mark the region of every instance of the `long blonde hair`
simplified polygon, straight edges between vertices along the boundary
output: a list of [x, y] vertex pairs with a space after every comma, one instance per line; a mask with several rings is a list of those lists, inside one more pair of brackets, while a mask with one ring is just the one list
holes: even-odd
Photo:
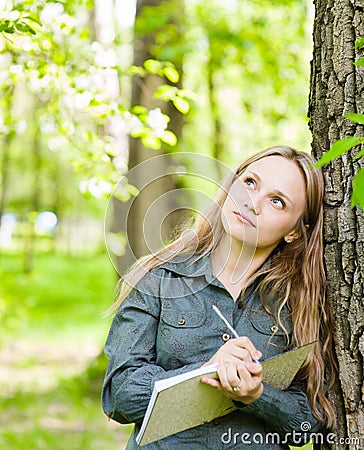
[[[260, 294], [264, 307], [270, 312], [264, 299], [274, 296], [280, 303], [279, 312], [285, 304], [291, 313], [293, 329], [290, 346], [302, 345], [317, 340], [315, 348], [307, 360], [300, 373], [307, 385], [307, 394], [315, 417], [330, 427], [334, 426], [335, 415], [332, 407], [325, 395], [324, 388], [325, 374], [331, 385], [334, 381], [334, 360], [332, 350], [332, 326], [333, 322], [331, 309], [326, 297], [326, 280], [323, 259], [323, 201], [324, 185], [321, 171], [314, 167], [314, 159], [307, 153], [298, 151], [286, 146], [279, 146], [266, 149], [248, 158], [226, 177], [213, 202], [204, 215], [199, 215], [196, 220], [192, 219], [185, 225], [176, 239], [155, 253], [139, 259], [119, 282], [118, 298], [110, 310], [114, 312], [141, 278], [149, 271], [162, 263], [170, 260], [178, 254], [194, 254], [202, 257], [212, 252], [218, 245], [224, 233], [221, 217], [221, 209], [228, 195], [230, 188], [236, 177], [241, 175], [250, 164], [268, 156], [281, 156], [296, 163], [304, 176], [306, 187], [306, 202], [305, 209], [296, 226], [301, 234], [300, 238], [288, 244], [282, 241], [272, 253], [270, 267], [264, 271], [265, 276], [260, 286]], [[259, 276], [263, 272], [258, 272], [255, 277]]]

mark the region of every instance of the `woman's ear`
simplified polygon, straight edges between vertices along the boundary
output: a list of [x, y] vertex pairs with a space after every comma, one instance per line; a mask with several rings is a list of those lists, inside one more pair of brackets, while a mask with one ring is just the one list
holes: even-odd
[[284, 237], [285, 242], [289, 244], [296, 240], [301, 236], [301, 232], [297, 230], [294, 230]]

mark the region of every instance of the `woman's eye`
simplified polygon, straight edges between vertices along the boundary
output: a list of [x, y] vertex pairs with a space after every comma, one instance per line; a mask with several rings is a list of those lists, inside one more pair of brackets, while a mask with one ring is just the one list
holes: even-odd
[[285, 203], [281, 198], [277, 197], [275, 197], [274, 199], [273, 197], [273, 201], [272, 199], [273, 204], [282, 209], [285, 207]]
[[248, 178], [245, 180], [245, 184], [250, 187], [254, 187], [255, 186], [255, 182], [252, 178]]

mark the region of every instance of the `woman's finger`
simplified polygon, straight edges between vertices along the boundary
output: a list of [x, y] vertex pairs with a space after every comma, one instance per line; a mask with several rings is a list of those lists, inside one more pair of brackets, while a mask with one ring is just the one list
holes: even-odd
[[228, 370], [231, 370], [229, 366], [234, 366], [234, 364], [227, 360], [222, 364], [219, 364], [218, 371], [217, 371], [220, 383], [221, 383], [221, 387], [226, 390], [230, 390], [231, 389], [230, 384], [228, 378]]
[[262, 354], [259, 350], [257, 350], [249, 338], [245, 336], [241, 336], [243, 337], [236, 338], [230, 341], [239, 347], [247, 350], [250, 354], [252, 360], [257, 360], [261, 358]]
[[[245, 395], [249, 395], [253, 394], [256, 390], [260, 388], [260, 386], [262, 383], [262, 379], [261, 375], [259, 376], [253, 375], [247, 367], [247, 364], [243, 364], [238, 367], [238, 374], [244, 385], [244, 387]], [[257, 368], [257, 374], [262, 374], [262, 370], [261, 370]], [[252, 363], [248, 364], [250, 365], [257, 364], [258, 363]], [[258, 364], [261, 366], [259, 363]]]
[[227, 372], [226, 374], [227, 368], [227, 367], [230, 363], [230, 362], [226, 360], [221, 364], [219, 364], [218, 371], [217, 371], [220, 383], [223, 389], [227, 389], [229, 385], [227, 378]]
[[226, 346], [226, 348], [222, 350], [223, 353], [234, 357], [241, 361], [247, 361], [245, 362], [252, 361], [252, 360], [251, 356], [248, 350], [237, 345], [235, 344], [233, 340], [230, 345], [231, 346]]
[[246, 368], [250, 373], [252, 375], [256, 377], [262, 377], [263, 373], [263, 368], [262, 364], [258, 363], [250, 362], [252, 363], [247, 363]]
[[231, 357], [235, 358], [239, 361], [244, 361], [249, 362], [253, 361], [253, 359], [249, 351], [245, 348], [240, 345], [237, 345], [237, 339], [231, 339], [230, 341], [225, 344], [220, 348], [219, 353], [220, 357], [222, 357], [226, 359], [230, 359]]
[[241, 385], [241, 380], [238, 375], [237, 366], [236, 364], [231, 364], [231, 363], [227, 365], [226, 370], [227, 381], [229, 386], [229, 391], [234, 390], [233, 388]]
[[202, 377], [201, 380], [203, 383], [219, 389], [221, 388], [221, 384], [220, 384], [219, 380], [212, 378], [206, 377]]

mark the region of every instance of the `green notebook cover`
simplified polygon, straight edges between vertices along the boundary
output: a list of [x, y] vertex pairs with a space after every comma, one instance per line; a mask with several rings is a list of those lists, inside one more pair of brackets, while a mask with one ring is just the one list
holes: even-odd
[[[232, 401], [215, 388], [200, 382], [202, 376], [208, 374], [216, 374], [216, 365], [210, 365], [173, 377], [155, 382], [153, 392], [140, 431], [136, 438], [137, 443], [142, 446], [176, 433], [210, 421], [234, 411], [236, 407]], [[315, 344], [313, 343], [291, 350], [262, 362], [264, 370], [263, 375], [263, 381], [278, 389], [287, 389]]]

